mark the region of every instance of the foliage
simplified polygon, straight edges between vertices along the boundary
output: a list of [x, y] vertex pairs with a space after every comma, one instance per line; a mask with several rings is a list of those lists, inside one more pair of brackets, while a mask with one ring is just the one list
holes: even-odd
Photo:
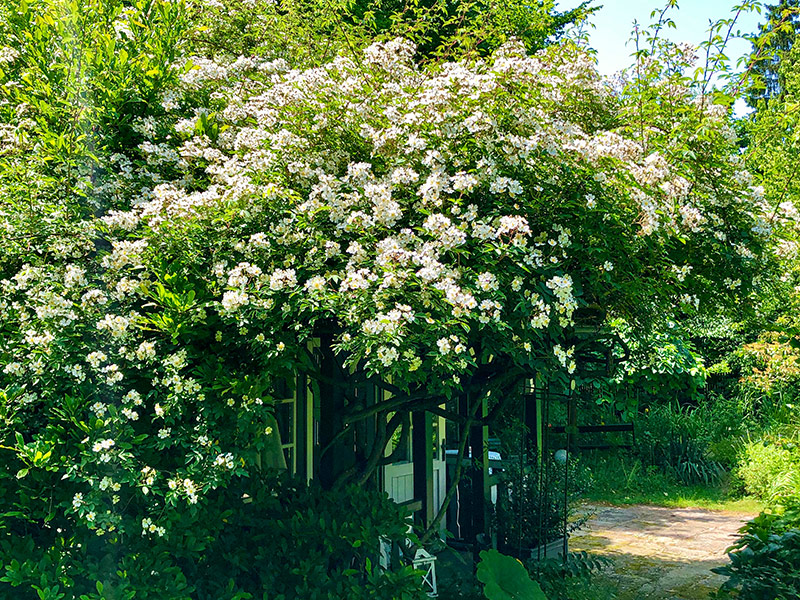
[[164, 535], [158, 526], [146, 527], [142, 535], [122, 538], [111, 533], [99, 538], [81, 524], [55, 517], [52, 528], [42, 530], [28, 526], [19, 516], [6, 514], [2, 522], [1, 556], [5, 567], [0, 587], [19, 599], [34, 598], [37, 587], [51, 589], [49, 598], [80, 597], [90, 600], [104, 598], [236, 599], [259, 598], [274, 600], [302, 597], [312, 599], [373, 598], [414, 600], [424, 598], [418, 574], [408, 568], [396, 572], [384, 571], [374, 565], [381, 540], [404, 544], [408, 535], [402, 509], [386, 497], [354, 487], [331, 492], [314, 485], [267, 477], [236, 480], [208, 495], [205, 505], [172, 520], [170, 535]]
[[531, 579], [523, 564], [518, 560], [512, 557], [504, 555], [495, 550], [485, 550], [480, 553], [480, 559], [477, 569], [477, 579], [484, 584], [484, 594], [488, 600], [547, 600], [538, 583]]
[[740, 536], [729, 553], [731, 563], [711, 570], [730, 578], [722, 585], [720, 597], [727, 598], [732, 591], [734, 597], [744, 600], [787, 600], [798, 597], [800, 590], [800, 516], [796, 509], [790, 508], [784, 515], [763, 513], [740, 529]]
[[[145, 0], [129, 4], [84, 0], [81, 4], [37, 1], [21, 3], [2, 2], [0, 23], [5, 45], [0, 71], [3, 123], [17, 125], [15, 145], [4, 146], [4, 154], [15, 154], [23, 147], [26, 158], [47, 163], [55, 172], [68, 177], [95, 165], [103, 154], [136, 145], [141, 139], [132, 127], [135, 119], [152, 111], [151, 104], [158, 104], [165, 87], [174, 83], [176, 74], [173, 64], [179, 54], [181, 38], [187, 26], [180, 4]], [[62, 191], [78, 182], [70, 177]]]
[[[499, 547], [505, 551], [521, 558], [528, 558], [530, 549], [547, 544], [564, 536], [564, 518], [574, 516], [576, 503], [581, 493], [580, 468], [574, 461], [570, 461], [565, 475], [565, 465], [552, 459], [539, 465], [535, 460], [520, 462], [512, 458], [504, 462], [504, 470], [500, 476], [503, 485], [498, 487], [498, 497], [494, 513], [495, 524], [499, 533], [498, 538]], [[567, 534], [578, 528], [584, 522], [580, 519], [568, 527]], [[566, 485], [567, 496], [563, 491]]]
[[[595, 581], [595, 575], [609, 562], [605, 558], [592, 556], [584, 552], [568, 554], [567, 559], [555, 558], [528, 561], [525, 565], [531, 578], [537, 583], [543, 592], [543, 597], [536, 592], [526, 595], [511, 595], [512, 598], [531, 598], [546, 597], [552, 600], [607, 600], [613, 597], [608, 587]], [[510, 593], [512, 580], [521, 580], [527, 585], [528, 576], [519, 567], [520, 563], [511, 557], [502, 555], [493, 549], [481, 553], [482, 560], [478, 569], [490, 570], [491, 566], [484, 556], [489, 553], [501, 558], [508, 570], [495, 566], [491, 575], [484, 573], [478, 576], [479, 580], [508, 581], [504, 593]], [[498, 592], [496, 588], [487, 586], [484, 590], [486, 598], [508, 598], [509, 596]], [[445, 590], [442, 598], [484, 598], [483, 594], [451, 596]]]
[[604, 556], [591, 555], [584, 551], [567, 553], [566, 559], [562, 557], [539, 560], [533, 560], [528, 563], [529, 571], [540, 585], [549, 600], [580, 600], [598, 597], [610, 598], [610, 595], [596, 595], [597, 589], [595, 578], [603, 568], [610, 564], [610, 560]]
[[[321, 330], [331, 332], [331, 349], [354, 370], [394, 381], [394, 399], [364, 412], [356, 403], [344, 408], [342, 426], [388, 413], [407, 402], [433, 406], [470, 383], [519, 378], [536, 368], [567, 379], [576, 369], [570, 338], [579, 297], [623, 313], [632, 305], [653, 313], [681, 298], [688, 303], [735, 293], [713, 283], [729, 270], [754, 271], [764, 238], [721, 108], [693, 99], [679, 70], [664, 73], [650, 62], [647, 75], [610, 94], [587, 56], [569, 43], [531, 58], [519, 43], [507, 44], [489, 60], [422, 69], [413, 63], [413, 45], [399, 40], [368, 47], [360, 64], [342, 57], [321, 70], [290, 71], [283, 62], [247, 58], [230, 64], [187, 60], [179, 82], [137, 127], [145, 139], [128, 155], [113, 155], [80, 195], [96, 206], [128, 202], [127, 209], [85, 215], [82, 238], [48, 240], [7, 267], [2, 307], [3, 369], [7, 416], [2, 438], [16, 452], [16, 471], [33, 466], [55, 480], [65, 476], [85, 498], [104, 505], [117, 494], [98, 487], [105, 478], [126, 489], [158, 516], [161, 501], [194, 503], [204, 493], [251, 469], [272, 428], [271, 396], [281, 375], [301, 370], [318, 376], [307, 345]], [[642, 134], [643, 118], [658, 124], [678, 115], [681, 123], [666, 134]], [[384, 451], [377, 443], [352, 477], [369, 477]], [[112, 513], [91, 523], [97, 530], [122, 527], [121, 517]], [[641, 93], [658, 98], [668, 89], [670, 99], [641, 111]], [[703, 256], [686, 277], [685, 258]], [[55, 503], [70, 511], [70, 497]], [[80, 519], [95, 511], [74, 509]]]
[[[135, 267], [111, 284], [101, 273], [115, 272], [144, 245], [108, 239], [105, 218], [151, 195], [152, 187], [176, 171], [164, 161], [179, 140], [158, 119], [198, 116], [197, 135], [215, 135], [215, 126], [197, 106], [208, 99], [199, 91], [176, 89], [191, 64], [184, 53], [188, 20], [181, 3], [71, 2], [4, 3], [1, 8], [3, 41], [0, 95], [2, 216], [0, 328], [4, 338], [30, 330], [23, 324], [35, 313], [36, 327], [58, 332], [59, 340], [45, 332], [25, 358], [28, 377], [22, 377], [9, 345], [0, 346], [0, 443], [4, 465], [0, 477], [0, 556], [5, 594], [21, 598], [244, 598], [276, 594], [294, 597], [295, 588], [308, 590], [304, 597], [418, 597], [420, 579], [408, 569], [396, 572], [369, 567], [380, 534], [400, 542], [407, 538], [405, 520], [392, 502], [348, 489], [337, 494], [266, 482], [260, 465], [283, 463], [271, 401], [281, 374], [261, 375], [246, 347], [234, 344], [211, 357], [206, 350], [216, 334], [204, 311], [208, 298], [176, 275], [183, 265], [168, 254], [154, 258], [150, 280]], [[5, 294], [15, 273], [45, 274], [50, 265], [61, 265], [27, 290], [33, 302], [25, 309]], [[124, 249], [122, 263], [105, 263], [115, 247]], [[132, 291], [137, 290], [136, 312], [128, 312]], [[253, 569], [256, 555], [262, 557], [262, 570]], [[191, 239], [178, 242], [191, 254]], [[167, 142], [157, 147], [151, 142], [157, 135]], [[117, 353], [117, 362], [107, 362], [108, 353]]]
[[597, 9], [589, 8], [590, 1], [584, 1], [574, 8], [561, 12], [555, 10], [555, 2], [548, 0], [535, 4], [514, 0], [502, 3], [484, 0], [462, 0], [455, 2], [444, 2], [440, 0], [424, 0], [413, 4], [392, 0], [386, 0], [377, 10], [370, 0], [357, 0], [352, 11], [354, 20], [362, 19], [367, 15], [374, 19], [376, 31], [388, 37], [401, 36], [418, 44], [418, 54], [422, 60], [435, 58], [452, 60], [472, 53], [486, 57], [512, 38], [520, 39], [531, 54], [562, 37], [570, 26], [579, 25]]
[[800, 498], [800, 454], [797, 437], [770, 436], [762, 439], [749, 441], [745, 444], [741, 460], [736, 472], [748, 492], [771, 502], [779, 502], [788, 498]]
[[431, 0], [409, 3], [392, 0], [339, 0], [335, 2], [317, 2], [285, 0], [279, 3], [260, 1], [220, 0], [193, 4], [191, 12], [195, 25], [193, 40], [197, 47], [209, 56], [228, 56], [255, 55], [272, 60], [280, 58], [295, 66], [316, 66], [330, 61], [342, 53], [357, 60], [362, 50], [376, 40], [389, 40], [400, 36], [418, 45], [417, 60], [430, 61], [445, 59], [454, 60], [469, 54], [487, 55], [512, 38], [522, 39], [529, 53], [536, 52], [563, 35], [567, 28], [583, 21], [593, 12], [586, 1], [575, 8], [562, 12], [556, 11], [552, 0], [533, 5], [516, 0], [501, 3], [488, 0], [461, 0], [454, 2]]
[[590, 483], [583, 495], [586, 501], [620, 505], [644, 504], [679, 508], [698, 507], [716, 510], [728, 510], [743, 513], [756, 513], [764, 509], [766, 503], [751, 496], [744, 497], [724, 480], [713, 486], [702, 484], [688, 485], [677, 479], [673, 472], [665, 472], [657, 466], [646, 466], [640, 458], [615, 451], [609, 452], [594, 451], [583, 456], [582, 464], [587, 473], [586, 477]]
[[796, 57], [791, 56], [800, 23], [800, 5], [797, 0], [781, 0], [776, 4], [767, 6], [766, 22], [759, 26], [759, 35], [755, 38], [751, 59], [751, 83], [747, 93], [747, 100], [751, 107], [758, 108], [764, 104], [769, 105], [770, 101], [782, 101], [786, 92], [786, 75], [793, 70]]
[[800, 365], [798, 361], [800, 354], [791, 337], [777, 331], [770, 331], [761, 333], [756, 341], [741, 346], [736, 353], [736, 363], [742, 376], [740, 380], [740, 394], [749, 398], [747, 409], [764, 421], [790, 422], [793, 411], [793, 401], [800, 393]]
[[741, 588], [736, 597], [744, 599], [761, 600], [787, 600], [798, 597], [800, 591], [800, 530], [794, 530], [779, 534], [771, 534], [763, 541], [746, 535], [744, 539], [748, 542], [747, 548], [730, 554], [731, 565], [712, 569], [716, 572], [731, 577], [725, 585], [733, 589]]
[[756, 167], [753, 173], [764, 190], [764, 197], [772, 208], [770, 220], [776, 231], [774, 252], [778, 260], [779, 271], [765, 274], [759, 283], [758, 306], [747, 337], [726, 360], [738, 381], [731, 391], [751, 425], [746, 442], [742, 444], [736, 476], [745, 490], [771, 502], [789, 502], [800, 495], [800, 478], [796, 451], [798, 421], [796, 403], [800, 391], [797, 366], [798, 324], [796, 316], [798, 307], [797, 212], [795, 206], [800, 193], [795, 175], [800, 154], [797, 102], [800, 83], [796, 66], [800, 50], [795, 43], [798, 12], [797, 3], [793, 0], [770, 6], [748, 62], [756, 79], [749, 93], [750, 103], [758, 110], [742, 120], [743, 142], [746, 164]]
[[780, 260], [780, 272], [764, 276], [762, 287], [761, 301], [767, 310], [762, 310], [761, 328], [778, 333], [764, 335], [760, 341], [781, 351], [780, 344], [791, 343], [798, 331], [796, 324], [797, 292], [797, 212], [795, 205], [800, 192], [797, 182], [797, 166], [800, 149], [797, 102], [800, 89], [800, 76], [796, 67], [800, 50], [793, 42], [797, 30], [799, 9], [795, 0], [787, 0], [769, 8], [767, 22], [761, 28], [761, 35], [756, 38], [750, 60], [755, 75], [755, 83], [750, 96], [756, 111], [744, 119], [742, 129], [746, 163], [754, 168], [753, 172], [764, 191], [764, 196], [771, 208], [771, 222], [778, 232], [774, 252]]
[[[698, 408], [682, 407], [676, 404], [671, 403], [667, 405], [653, 405], [637, 420], [637, 451], [647, 464], [654, 465], [672, 471], [679, 480], [687, 484], [703, 483], [707, 485], [718, 482], [724, 471], [722, 465], [711, 456], [711, 443], [715, 436], [709, 429], [714, 424], [720, 422], [717, 407], [712, 404], [705, 404]], [[722, 437], [730, 437], [731, 430], [720, 432]]]
[[[651, 503], [668, 502], [675, 496], [687, 498], [697, 496], [698, 488], [705, 486], [710, 494], [722, 494], [721, 488], [727, 483], [726, 473], [738, 463], [742, 445], [741, 438], [748, 430], [748, 422], [743, 419], [739, 402], [708, 392], [696, 405], [682, 405], [675, 401], [663, 404], [661, 398], [654, 398], [642, 409], [632, 416], [635, 433], [633, 446], [628, 453], [621, 449], [605, 454], [598, 453], [582, 456], [581, 467], [589, 476], [584, 488], [592, 498], [614, 502], [639, 500]], [[587, 410], [593, 409], [589, 422], [595, 423], [610, 419], [603, 403], [599, 407], [589, 406]]]
[[102, 206], [107, 209], [119, 202], [119, 191], [112, 188], [87, 196], [87, 190], [100, 185], [104, 170], [122, 166], [123, 153], [136, 153], [136, 146], [145, 139], [138, 130], [148, 115], [161, 113], [161, 96], [177, 79], [176, 61], [182, 35], [188, 25], [179, 3], [146, 0], [130, 3], [83, 0], [77, 3], [36, 0], [29, 2], [0, 2], [0, 35], [4, 46], [0, 50], [0, 181], [3, 191], [0, 207], [4, 243], [0, 244], [0, 277], [10, 277], [29, 261], [41, 256], [68, 256], [78, 248], [89, 249], [95, 242], [85, 219]]
[[607, 377], [599, 379], [594, 386], [599, 396], [596, 401], [599, 406], [611, 408], [626, 421], [632, 421], [638, 412], [649, 406], [672, 402], [693, 403], [704, 399], [703, 389], [706, 385], [707, 373], [703, 358], [694, 347], [686, 330], [673, 321], [666, 322], [664, 331], [653, 329], [638, 332], [622, 319], [612, 320], [610, 325], [623, 342], [623, 349], [616, 349], [615, 360], [622, 364]]
[[[73, 590], [90, 598], [241, 598], [261, 594], [375, 598], [417, 594], [412, 572], [370, 569], [378, 534], [404, 536], [404, 520], [384, 499], [364, 499], [347, 484], [371, 482], [402, 412], [438, 408], [447, 397], [467, 392], [478, 401], [539, 371], [569, 382], [580, 377], [575, 348], [578, 305], [593, 305], [635, 327], [739, 297], [760, 269], [772, 229], [734, 143], [726, 113], [686, 75], [694, 58], [682, 48], [664, 47], [664, 60], [643, 56], [616, 88], [600, 78], [588, 53], [567, 40], [532, 57], [523, 41], [505, 39], [508, 19], [524, 26], [523, 5], [499, 5], [485, 57], [446, 63], [420, 61], [413, 43], [402, 39], [359, 44], [345, 55], [276, 56], [277, 42], [258, 38], [271, 23], [260, 18], [240, 37], [244, 56], [213, 55], [197, 39], [225, 39], [243, 18], [217, 19], [221, 11], [159, 0], [2, 3], [0, 138], [0, 453], [0, 556], [12, 591], [55, 599]], [[353, 387], [380, 386], [386, 397], [368, 408], [350, 389], [333, 418], [331, 439], [346, 449], [358, 424], [375, 423], [378, 439], [326, 482], [337, 491], [263, 485], [265, 468], [284, 463], [274, 405], [297, 372], [308, 374], [317, 392], [348, 374]], [[316, 42], [332, 27], [304, 17], [300, 5], [278, 32], [283, 41]], [[321, 549], [295, 542], [301, 531], [326, 540]], [[556, 30], [552, 22], [533, 32], [539, 41]], [[254, 5], [257, 15], [275, 15], [273, 7]], [[270, 564], [254, 570], [253, 556]]]

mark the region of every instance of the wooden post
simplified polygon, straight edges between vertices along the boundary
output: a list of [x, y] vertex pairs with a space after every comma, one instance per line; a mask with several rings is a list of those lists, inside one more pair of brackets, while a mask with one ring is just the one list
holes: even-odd
[[433, 431], [431, 414], [425, 411], [412, 412], [412, 443], [413, 477], [414, 498], [421, 501], [423, 507], [415, 515], [419, 525], [426, 527], [432, 522], [435, 515], [435, 509], [433, 501]]
[[[482, 533], [489, 537], [490, 532], [491, 496], [489, 477], [488, 436], [488, 426], [482, 425], [472, 426], [469, 441], [473, 463], [475, 467], [473, 474], [473, 513], [472, 518], [474, 535]], [[479, 416], [484, 417], [488, 414], [487, 400], [484, 398], [479, 409]]]
[[567, 423], [566, 434], [567, 443], [565, 449], [571, 452], [577, 450], [577, 410], [578, 394], [571, 392], [568, 392], [567, 411]]
[[295, 422], [296, 434], [295, 450], [296, 456], [296, 475], [299, 479], [308, 480], [312, 475], [308, 472], [309, 424], [309, 414], [307, 380], [305, 375], [299, 374], [296, 378], [296, 418]]
[[531, 381], [531, 386], [524, 398], [524, 421], [527, 428], [529, 437], [525, 447], [526, 460], [535, 458], [539, 465], [542, 457], [543, 433], [543, 420], [542, 391], [538, 376], [536, 380]]
[[[376, 415], [366, 420], [366, 440], [367, 446], [371, 449], [377, 435], [377, 422], [378, 416]], [[375, 386], [369, 385], [365, 391], [365, 406], [369, 407], [374, 405], [377, 401], [377, 391]], [[383, 491], [383, 482], [380, 473], [383, 470], [379, 467], [372, 478], [372, 483], [374, 488], [379, 491]]]
[[336, 438], [344, 425], [342, 418], [346, 403], [343, 385], [336, 385], [327, 382], [337, 381], [344, 385], [343, 378], [332, 349], [333, 334], [325, 333], [320, 335], [321, 345], [321, 356], [320, 371], [324, 378], [319, 383], [319, 441], [320, 453], [324, 450], [319, 459], [319, 480], [323, 487], [331, 488], [340, 475], [355, 463], [355, 443], [352, 431]]

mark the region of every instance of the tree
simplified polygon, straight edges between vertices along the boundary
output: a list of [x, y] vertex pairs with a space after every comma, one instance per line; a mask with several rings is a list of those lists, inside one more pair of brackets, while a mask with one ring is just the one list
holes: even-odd
[[800, 3], [796, 0], [782, 0], [779, 4], [767, 6], [766, 22], [759, 26], [759, 34], [753, 43], [751, 75], [752, 81], [747, 93], [748, 104], [753, 108], [759, 108], [759, 102], [764, 101], [767, 105], [772, 100], [783, 101], [786, 87], [786, 74], [795, 70], [796, 60], [792, 52], [800, 25]]
[[756, 94], [763, 78], [765, 86], [755, 111], [741, 120], [741, 127], [744, 132], [746, 164], [763, 188], [771, 225], [777, 233], [774, 251], [778, 258], [777, 271], [765, 276], [762, 281], [763, 293], [761, 304], [762, 326], [771, 327], [770, 321], [781, 321], [784, 331], [794, 319], [792, 307], [795, 299], [797, 244], [797, 203], [800, 199], [800, 187], [797, 176], [800, 153], [800, 135], [798, 105], [800, 86], [797, 65], [800, 58], [800, 48], [793, 44], [800, 12], [795, 1], [771, 8], [768, 22], [761, 27], [763, 34], [755, 43], [756, 50], [750, 62], [756, 72]]

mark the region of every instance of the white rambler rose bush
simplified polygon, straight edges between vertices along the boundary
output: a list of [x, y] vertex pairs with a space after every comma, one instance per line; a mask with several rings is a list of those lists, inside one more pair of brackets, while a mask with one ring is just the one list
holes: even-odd
[[[641, 93], [641, 81], [616, 91], [600, 78], [588, 56], [568, 44], [529, 58], [518, 43], [508, 43], [486, 62], [445, 64], [429, 72], [414, 67], [412, 46], [403, 39], [372, 45], [361, 59], [340, 58], [322, 68], [290, 72], [277, 63], [253, 64], [237, 75], [204, 62], [191, 80], [223, 82], [215, 91], [218, 121], [226, 125], [217, 141], [194, 137], [185, 142], [180, 155], [211, 177], [206, 192], [169, 185], [170, 202], [160, 193], [137, 208], [152, 233], [168, 236], [184, 235], [187, 227], [207, 228], [220, 217], [243, 233], [221, 241], [214, 257], [218, 286], [225, 317], [241, 327], [273, 332], [272, 348], [284, 337], [297, 352], [320, 319], [334, 319], [349, 362], [406, 381], [430, 384], [430, 378], [456, 388], [461, 375], [489, 355], [512, 355], [523, 365], [550, 360], [550, 348], [570, 334], [580, 288], [584, 299], [612, 312], [651, 311], [690, 298], [690, 305], [725, 294], [716, 285], [716, 270], [746, 271], [750, 248], [759, 246], [761, 205], [740, 165], [723, 109], [692, 97], [679, 78]], [[459, 331], [471, 351], [457, 358], [437, 350], [438, 331]], [[386, 331], [363, 326], [403, 304], [412, 316]], [[648, 92], [661, 111], [640, 115], [639, 97]], [[529, 343], [537, 352], [520, 352]]]
[[[746, 289], [768, 229], [758, 194], [741, 166], [724, 110], [692, 95], [682, 79], [629, 81], [615, 88], [599, 76], [589, 55], [567, 43], [528, 57], [519, 43], [509, 42], [487, 60], [416, 68], [412, 44], [396, 40], [374, 44], [364, 54], [308, 70], [287, 70], [285, 63], [249, 59], [230, 64], [194, 58], [179, 87], [165, 94], [165, 116], [143, 118], [137, 127], [147, 142], [107, 160], [87, 194], [110, 209], [78, 226], [83, 233], [59, 252], [39, 251], [0, 283], [0, 376], [10, 417], [27, 426], [23, 451], [53, 450], [45, 462], [71, 491], [63, 509], [99, 535], [177, 536], [213, 490], [252, 470], [274, 430], [270, 394], [276, 376], [311, 369], [307, 345], [319, 330], [331, 332], [348, 363], [404, 386], [451, 393], [481, 364], [500, 356], [521, 372], [537, 370], [580, 376], [573, 330], [582, 304], [635, 321], [672, 310], [675, 303], [701, 307], [734, 292], [719, 283], [727, 276]], [[62, 443], [41, 434], [49, 427], [63, 428]]]

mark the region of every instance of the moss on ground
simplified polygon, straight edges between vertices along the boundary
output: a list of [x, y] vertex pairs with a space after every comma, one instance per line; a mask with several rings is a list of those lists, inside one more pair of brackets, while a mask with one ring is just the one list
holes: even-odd
[[721, 577], [712, 573], [710, 569], [723, 563], [727, 537], [738, 529], [741, 520], [753, 515], [743, 515], [741, 510], [720, 513], [700, 510], [686, 510], [648, 506], [614, 507], [588, 506], [596, 515], [579, 534], [573, 537], [570, 544], [573, 551], [583, 551], [609, 559], [610, 563], [596, 579], [594, 583], [616, 588], [616, 593], [608, 598], [618, 600], [709, 600], [722, 582]]

